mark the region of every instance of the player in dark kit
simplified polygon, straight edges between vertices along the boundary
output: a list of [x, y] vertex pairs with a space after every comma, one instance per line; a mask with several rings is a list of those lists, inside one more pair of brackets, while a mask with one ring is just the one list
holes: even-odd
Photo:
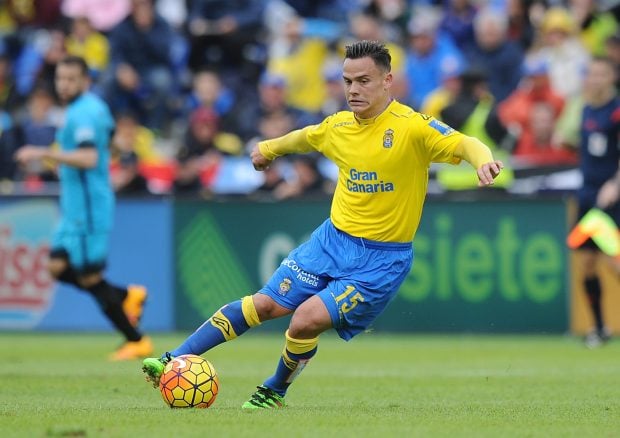
[[[580, 168], [583, 175], [583, 185], [578, 193], [579, 207], [579, 217], [583, 216], [592, 208], [597, 207], [602, 209], [614, 219], [616, 224], [620, 224], [620, 148], [619, 140], [620, 132], [620, 98], [615, 87], [616, 73], [614, 64], [608, 58], [595, 58], [590, 63], [585, 83], [584, 93], [585, 105], [583, 110], [580, 137]], [[584, 273], [584, 285], [596, 326], [585, 338], [586, 346], [593, 348], [600, 346], [609, 339], [610, 333], [604, 323], [601, 302], [602, 291], [600, 277], [596, 269], [598, 260], [603, 254], [595, 243], [590, 238], [580, 248]], [[620, 276], [620, 263], [610, 257], [605, 256], [615, 270]]]

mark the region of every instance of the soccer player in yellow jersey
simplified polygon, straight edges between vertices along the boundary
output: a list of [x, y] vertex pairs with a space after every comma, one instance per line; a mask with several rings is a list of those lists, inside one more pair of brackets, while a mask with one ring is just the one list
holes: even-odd
[[433, 118], [417, 112], [391, 98], [390, 54], [383, 44], [371, 41], [362, 41], [347, 46], [343, 68], [343, 79], [348, 103], [352, 111], [343, 111], [326, 118], [322, 123], [294, 131], [282, 137], [258, 143], [251, 154], [256, 170], [264, 170], [279, 156], [294, 153], [320, 152], [339, 166], [339, 177], [329, 218], [315, 230], [310, 239], [291, 252], [260, 291], [222, 307], [179, 347], [158, 358], [144, 359], [143, 370], [156, 385], [166, 362], [181, 354], [201, 354], [219, 344], [232, 339], [264, 321], [292, 314], [283, 351], [274, 375], [268, 378], [241, 408], [248, 409], [277, 408], [285, 406], [284, 397], [288, 387], [317, 351], [319, 334], [333, 327], [342, 339], [348, 340], [367, 328], [392, 300], [410, 270], [413, 258], [412, 241], [419, 223], [427, 187], [429, 165], [433, 162], [459, 163], [462, 158], [471, 163], [477, 173], [481, 186], [491, 185], [504, 164], [493, 159], [489, 148], [476, 139], [462, 134]]

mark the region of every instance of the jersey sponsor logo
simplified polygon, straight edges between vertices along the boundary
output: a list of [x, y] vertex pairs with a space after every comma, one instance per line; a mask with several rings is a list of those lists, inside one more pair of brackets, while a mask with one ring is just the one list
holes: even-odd
[[[296, 273], [296, 278], [304, 283], [314, 287], [318, 287], [320, 278], [316, 275], [307, 272], [301, 269], [294, 259], [288, 259], [283, 260], [281, 264], [287, 267]], [[279, 285], [282, 287], [282, 284]]]
[[394, 185], [392, 182], [381, 180], [376, 172], [372, 171], [359, 171], [356, 169], [351, 169], [349, 173], [349, 177], [346, 181], [346, 187], [350, 192], [361, 193], [368, 193], [391, 192], [395, 190]]
[[390, 148], [393, 146], [394, 136], [394, 130], [390, 129], [388, 129], [384, 132], [383, 141], [383, 147], [386, 148]]
[[448, 125], [436, 119], [433, 119], [429, 124], [431, 127], [443, 135], [446, 136], [454, 132], [454, 129], [452, 128]]

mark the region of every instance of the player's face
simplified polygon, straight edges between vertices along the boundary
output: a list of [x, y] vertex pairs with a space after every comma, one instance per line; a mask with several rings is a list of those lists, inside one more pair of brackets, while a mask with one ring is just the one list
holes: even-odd
[[388, 104], [390, 99], [389, 89], [392, 83], [392, 75], [380, 69], [370, 57], [365, 57], [357, 59], [345, 59], [343, 67], [343, 75], [345, 90], [347, 101], [352, 111], [360, 118], [369, 118], [374, 117], [383, 111]]
[[590, 64], [585, 80], [584, 86], [587, 91], [594, 94], [604, 93], [605, 91], [613, 88], [616, 80], [615, 73], [611, 66], [605, 62], [599, 62], [595, 61]]
[[88, 86], [88, 79], [82, 72], [79, 66], [75, 65], [59, 63], [56, 69], [55, 80], [56, 91], [59, 97], [64, 103], [69, 102], [76, 98], [80, 94], [87, 90]]

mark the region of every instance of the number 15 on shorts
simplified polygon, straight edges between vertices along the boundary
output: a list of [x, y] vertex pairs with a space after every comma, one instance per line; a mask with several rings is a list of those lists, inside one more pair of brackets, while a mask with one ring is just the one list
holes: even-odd
[[357, 306], [359, 302], [365, 302], [364, 298], [360, 292], [355, 290], [353, 286], [349, 285], [344, 292], [336, 297], [336, 301], [340, 307], [341, 313], [347, 313], [353, 309]]

